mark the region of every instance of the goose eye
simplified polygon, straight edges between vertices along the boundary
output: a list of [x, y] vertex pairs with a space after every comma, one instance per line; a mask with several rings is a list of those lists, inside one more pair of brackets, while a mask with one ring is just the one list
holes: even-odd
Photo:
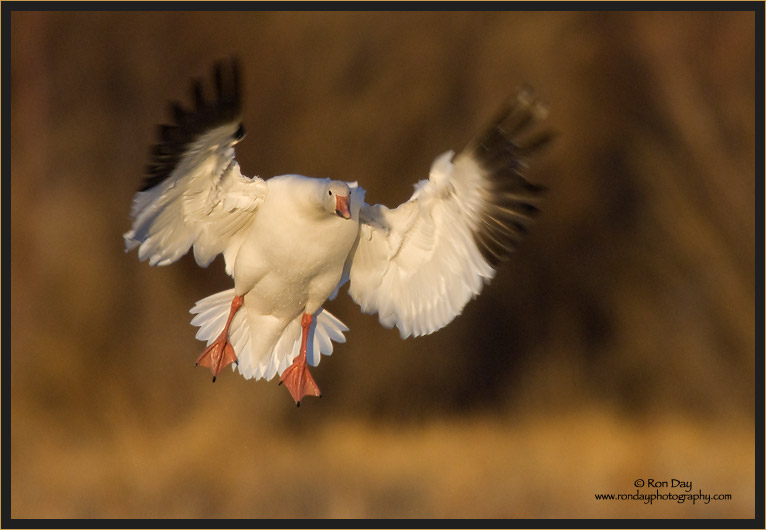
[[332, 191], [330, 190], [328, 190], [328, 195], [331, 196], [332, 196]]

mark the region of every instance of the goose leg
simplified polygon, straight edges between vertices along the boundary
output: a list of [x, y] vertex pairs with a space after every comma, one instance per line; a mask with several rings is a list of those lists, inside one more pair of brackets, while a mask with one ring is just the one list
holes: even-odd
[[302, 341], [300, 353], [294, 360], [292, 364], [282, 373], [280, 380], [280, 384], [284, 383], [293, 398], [299, 407], [302, 398], [307, 395], [317, 396], [321, 397], [320, 391], [316, 383], [308, 370], [307, 361], [307, 346], [309, 331], [312, 321], [312, 315], [304, 313], [301, 320], [302, 334]]
[[223, 368], [229, 364], [238, 362], [232, 346], [228, 339], [229, 327], [234, 316], [243, 304], [244, 296], [235, 296], [232, 302], [230, 312], [227, 321], [223, 330], [214, 342], [204, 350], [195, 363], [195, 366], [199, 365], [208, 367], [213, 375], [213, 382], [215, 382], [217, 375], [221, 372]]

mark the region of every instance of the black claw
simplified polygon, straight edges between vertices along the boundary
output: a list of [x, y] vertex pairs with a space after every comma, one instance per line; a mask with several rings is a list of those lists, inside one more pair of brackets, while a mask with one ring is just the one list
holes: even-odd
[[281, 379], [278, 385], [279, 386], [280, 386], [284, 383], [283, 382]]
[[214, 384], [216, 381], [216, 376], [213, 376], [212, 381]]
[[321, 393], [318, 397], [321, 398], [323, 397]]
[[300, 401], [297, 402], [297, 407], [300, 407]]
[[196, 361], [194, 364], [194, 367], [197, 367], [198, 365], [198, 364]]

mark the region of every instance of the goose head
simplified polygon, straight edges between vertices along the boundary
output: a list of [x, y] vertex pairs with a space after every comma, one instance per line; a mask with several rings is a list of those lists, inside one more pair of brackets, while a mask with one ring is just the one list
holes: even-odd
[[324, 208], [328, 213], [336, 215], [345, 219], [351, 219], [350, 204], [350, 188], [346, 183], [339, 181], [329, 181], [324, 188], [323, 195], [323, 199], [322, 203]]

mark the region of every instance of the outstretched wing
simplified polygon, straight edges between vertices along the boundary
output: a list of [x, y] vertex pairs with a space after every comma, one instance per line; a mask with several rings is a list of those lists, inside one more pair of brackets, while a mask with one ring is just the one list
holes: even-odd
[[528, 156], [549, 140], [551, 134], [538, 126], [546, 111], [529, 89], [521, 89], [501, 111], [488, 128], [454, 158], [452, 150], [436, 158], [431, 167], [429, 178], [418, 183], [414, 194], [408, 201], [393, 210], [381, 205], [363, 207], [360, 213], [361, 225], [359, 241], [350, 258], [349, 279], [349, 294], [367, 314], [377, 312], [381, 323], [387, 327], [397, 326], [402, 337], [429, 334], [447, 325], [495, 274], [495, 270], [508, 256], [525, 235], [529, 224], [538, 212], [534, 204], [540, 198], [543, 188], [527, 181], [522, 174]]
[[193, 244], [195, 259], [200, 266], [207, 266], [220, 252], [224, 253], [228, 268], [233, 261], [245, 228], [250, 223], [258, 206], [265, 198], [266, 184], [262, 179], [243, 177], [234, 156], [234, 145], [244, 137], [244, 129], [240, 121], [242, 112], [238, 65], [234, 59], [228, 62], [217, 62], [214, 67], [215, 96], [211, 101], [205, 98], [201, 81], [193, 83], [194, 109], [186, 110], [176, 103], [170, 105], [174, 124], [159, 126], [159, 143], [153, 147], [146, 179], [134, 198], [131, 213], [133, 220], [132, 229], [123, 235], [127, 251], [137, 247], [141, 261], [148, 259], [151, 265], [167, 265], [179, 259]]

